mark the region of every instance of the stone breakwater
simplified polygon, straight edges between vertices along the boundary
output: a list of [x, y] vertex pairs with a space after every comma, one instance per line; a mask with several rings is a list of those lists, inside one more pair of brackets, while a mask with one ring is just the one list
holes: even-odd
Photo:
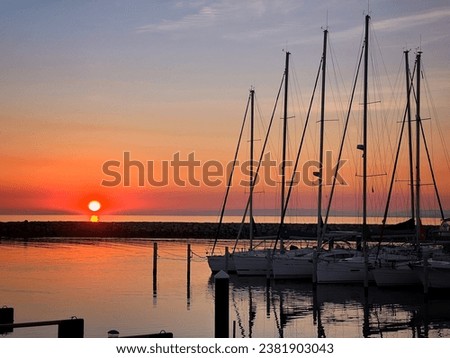
[[[24, 221], [22, 222], [0, 222], [0, 238], [20, 238], [71, 237], [108, 238], [183, 238], [213, 239], [217, 236], [218, 223], [172, 222], [103, 222], [93, 223], [89, 222], [55, 221]], [[283, 236], [297, 236], [315, 239], [316, 224], [284, 224]], [[227, 239], [233, 239], [237, 237], [240, 227], [240, 223], [223, 223], [220, 232], [220, 238]], [[256, 236], [276, 236], [279, 224], [263, 223], [257, 225]], [[330, 224], [327, 228], [331, 231], [361, 231], [360, 225], [348, 224]], [[371, 232], [376, 235], [380, 230], [380, 225], [370, 225]], [[242, 233], [243, 238], [248, 237], [248, 225], [246, 225]], [[426, 227], [428, 232], [434, 231], [435, 227]]]

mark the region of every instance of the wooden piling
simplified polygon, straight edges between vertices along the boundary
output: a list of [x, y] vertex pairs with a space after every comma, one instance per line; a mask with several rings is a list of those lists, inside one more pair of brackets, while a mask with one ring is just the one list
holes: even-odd
[[[5, 307], [0, 308], [0, 324], [10, 324], [14, 323], [14, 309], [15, 308], [3, 306]], [[5, 329], [0, 329], [0, 334], [4, 334], [13, 332], [13, 328], [9, 328]]]
[[222, 270], [214, 276], [215, 288], [215, 338], [229, 338], [229, 275]]
[[157, 264], [158, 250], [158, 246], [157, 242], [154, 242], [153, 253], [153, 295], [156, 295], [157, 293]]
[[188, 306], [190, 303], [190, 287], [191, 281], [190, 283], [191, 271], [191, 244], [187, 244], [187, 300]]

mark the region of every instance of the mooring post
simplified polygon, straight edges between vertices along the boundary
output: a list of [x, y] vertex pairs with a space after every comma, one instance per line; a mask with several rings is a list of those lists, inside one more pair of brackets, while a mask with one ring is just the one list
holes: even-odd
[[[0, 324], [13, 324], [14, 322], [14, 308], [5, 306], [3, 306], [0, 310]], [[13, 332], [13, 328], [10, 328], [6, 329], [0, 329], [0, 334], [4, 334]]]
[[84, 319], [80, 319], [73, 317], [72, 319], [62, 320], [58, 325], [58, 338], [83, 338], [84, 336]]
[[215, 338], [229, 338], [229, 275], [222, 270], [214, 276], [215, 288]]
[[191, 268], [191, 244], [187, 244], [187, 294], [188, 306], [190, 303], [190, 286]]
[[156, 295], [157, 293], [157, 264], [158, 250], [158, 246], [157, 242], [154, 242], [153, 253], [153, 294]]

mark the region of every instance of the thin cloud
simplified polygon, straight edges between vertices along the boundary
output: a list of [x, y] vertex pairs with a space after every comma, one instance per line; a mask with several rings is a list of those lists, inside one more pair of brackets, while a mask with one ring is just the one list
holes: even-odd
[[[179, 8], [197, 9], [196, 13], [190, 14], [176, 20], [163, 20], [158, 23], [141, 26], [135, 30], [139, 33], [149, 32], [154, 33], [172, 33], [213, 26], [221, 22], [244, 25], [251, 19], [260, 19], [267, 15], [273, 18], [276, 14], [281, 15], [291, 13], [303, 5], [297, 1], [288, 2], [279, 0], [265, 1], [252, 1], [238, 2], [226, 0], [220, 0], [213, 2], [208, 2], [207, 6], [203, 1], [184, 3], [180, 3], [175, 6]], [[258, 37], [258, 34], [253, 35]]]
[[209, 26], [213, 24], [217, 16], [217, 10], [211, 7], [202, 7], [198, 13], [187, 15], [182, 18], [178, 20], [164, 20], [157, 24], [151, 24], [139, 27], [137, 30], [138, 33], [149, 32], [155, 33], [172, 32], [182, 31], [194, 28], [200, 28]]
[[[434, 9], [424, 13], [416, 14], [400, 17], [392, 18], [374, 22], [374, 28], [378, 31], [398, 31], [423, 25], [435, 23], [443, 19], [447, 19], [450, 15], [450, 9], [443, 8], [445, 9]], [[345, 39], [353, 38], [363, 33], [363, 25], [340, 31], [334, 33], [334, 38]]]
[[383, 20], [376, 23], [376, 28], [378, 31], [391, 30], [403, 30], [412, 27], [416, 27], [420, 25], [425, 25], [437, 22], [442, 19], [447, 19], [450, 15], [450, 9], [444, 9], [435, 9], [425, 13], [417, 14], [401, 17]]

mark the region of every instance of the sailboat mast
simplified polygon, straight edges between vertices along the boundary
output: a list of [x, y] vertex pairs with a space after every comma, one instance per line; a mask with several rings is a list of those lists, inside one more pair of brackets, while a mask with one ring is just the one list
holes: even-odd
[[404, 51], [405, 57], [406, 82], [407, 100], [407, 112], [408, 134], [409, 163], [410, 188], [411, 217], [414, 222], [415, 219], [415, 214], [414, 191], [414, 186], [413, 163], [412, 135], [411, 107], [410, 104], [411, 82], [410, 78], [409, 57], [409, 50]]
[[324, 31], [323, 49], [322, 62], [322, 84], [321, 107], [320, 129], [319, 148], [319, 169], [318, 178], [319, 182], [318, 193], [318, 201], [317, 224], [317, 237], [320, 238], [321, 237], [322, 223], [322, 203], [323, 181], [323, 161], [324, 139], [325, 110], [325, 98], [326, 76], [326, 71], [327, 39], [328, 31], [326, 28]]
[[254, 230], [253, 225], [253, 198], [254, 176], [253, 164], [254, 142], [254, 92], [255, 92], [253, 88], [251, 88], [250, 93], [251, 110], [250, 123], [250, 176], [249, 209], [249, 232], [250, 250], [253, 250], [253, 234]]
[[416, 243], [419, 243], [420, 239], [421, 226], [420, 211], [420, 144], [421, 127], [420, 104], [420, 90], [421, 68], [421, 50], [416, 55], [416, 68], [417, 66], [416, 75]]
[[[290, 52], [286, 51], [285, 71], [285, 75], [284, 82], [285, 80], [284, 95], [284, 104], [283, 127], [282, 150], [281, 177], [281, 216], [282, 218], [284, 213], [285, 199], [286, 177], [286, 159], [287, 137], [287, 130], [288, 108], [288, 89], [289, 65], [289, 60]], [[280, 248], [283, 249], [283, 239], [281, 236], [280, 243]]]
[[370, 16], [366, 14], [365, 23], [365, 36], [364, 59], [364, 98], [363, 121], [363, 221], [362, 234], [364, 258], [364, 288], [366, 289], [365, 293], [367, 293], [369, 277], [368, 276], [368, 249], [367, 244], [368, 238], [367, 215], [367, 143], [368, 145], [367, 137], [368, 107], [368, 62], [369, 40], [369, 24]]
[[368, 71], [369, 29], [369, 24], [370, 16], [366, 14], [365, 21], [365, 31], [364, 54], [364, 88], [363, 117], [363, 220], [362, 237], [364, 246], [366, 245], [367, 239], [367, 172], [367, 133], [368, 111]]

